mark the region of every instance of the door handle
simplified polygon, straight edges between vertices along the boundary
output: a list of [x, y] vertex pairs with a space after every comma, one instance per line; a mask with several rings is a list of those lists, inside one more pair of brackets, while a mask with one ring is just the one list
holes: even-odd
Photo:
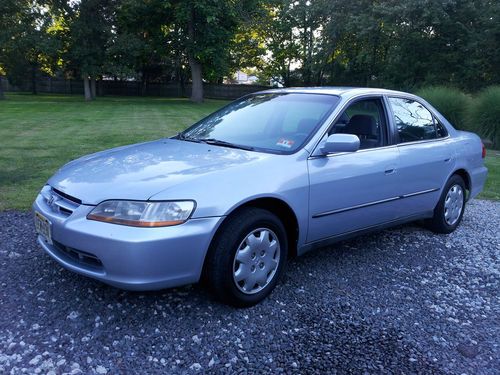
[[386, 174], [384, 175], [389, 175], [395, 173], [396, 171], [397, 164], [395, 163], [393, 164], [386, 165], [384, 173]]
[[451, 157], [449, 157], [444, 160], [445, 163], [450, 161], [451, 159]]

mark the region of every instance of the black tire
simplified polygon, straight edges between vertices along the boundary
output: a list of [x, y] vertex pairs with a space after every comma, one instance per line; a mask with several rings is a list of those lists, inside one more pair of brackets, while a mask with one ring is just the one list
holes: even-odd
[[[286, 264], [288, 248], [286, 230], [278, 217], [267, 210], [251, 207], [242, 209], [230, 216], [217, 233], [211, 244], [204, 267], [204, 277], [208, 287], [218, 300], [227, 304], [238, 307], [247, 307], [257, 304], [269, 295], [277, 284], [284, 270]], [[235, 263], [235, 257], [239, 247], [249, 234], [258, 229], [268, 228], [275, 234], [279, 241], [279, 261], [272, 277], [263, 289], [252, 294], [246, 294], [240, 290], [233, 277]]]
[[[459, 175], [453, 175], [447, 182], [443, 190], [439, 201], [434, 210], [434, 216], [430, 219], [426, 221], [426, 226], [431, 230], [436, 233], [448, 234], [454, 231], [458, 226], [461, 223], [465, 209], [466, 195], [466, 190], [464, 181]], [[462, 192], [461, 196], [462, 198], [462, 208], [457, 220], [451, 224], [446, 221], [445, 214], [446, 211], [445, 206], [445, 201], [450, 189], [457, 185], [460, 187]]]

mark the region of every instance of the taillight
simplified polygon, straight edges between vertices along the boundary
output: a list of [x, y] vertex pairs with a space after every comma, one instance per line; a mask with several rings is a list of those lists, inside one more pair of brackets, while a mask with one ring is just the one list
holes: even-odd
[[486, 156], [486, 149], [483, 143], [482, 146], [482, 158], [484, 159]]

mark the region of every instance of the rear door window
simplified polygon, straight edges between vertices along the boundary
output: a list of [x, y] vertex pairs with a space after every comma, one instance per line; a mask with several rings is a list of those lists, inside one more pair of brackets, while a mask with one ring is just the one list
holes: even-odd
[[399, 143], [403, 143], [435, 139], [443, 136], [444, 128], [442, 127], [438, 130], [436, 126], [436, 122], [430, 111], [425, 108], [422, 104], [414, 100], [403, 98], [389, 98], [389, 102], [391, 106], [399, 138]]

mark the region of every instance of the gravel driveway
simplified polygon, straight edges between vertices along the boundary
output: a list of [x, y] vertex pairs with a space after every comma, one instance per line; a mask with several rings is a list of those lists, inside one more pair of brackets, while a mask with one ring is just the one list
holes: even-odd
[[291, 261], [284, 279], [270, 298], [258, 306], [247, 309], [233, 309], [214, 302], [200, 286], [146, 293], [125, 292], [63, 270], [36, 246], [30, 213], [0, 212], [0, 283], [0, 373], [183, 373], [206, 372], [229, 373], [281, 372], [292, 373], [415, 373], [500, 374], [500, 233], [500, 202], [476, 201], [469, 203], [462, 226], [452, 235], [435, 235], [415, 225], [404, 226], [341, 243]]

